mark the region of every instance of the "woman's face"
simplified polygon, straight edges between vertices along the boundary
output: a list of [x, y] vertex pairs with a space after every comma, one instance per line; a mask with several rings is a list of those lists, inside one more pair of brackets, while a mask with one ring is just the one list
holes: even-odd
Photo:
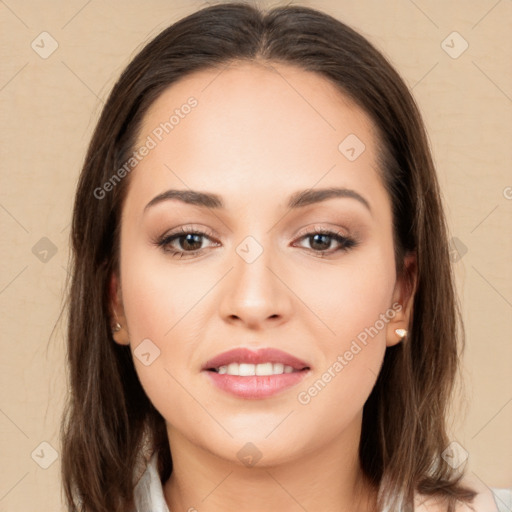
[[[118, 343], [130, 343], [138, 376], [148, 396], [167, 422], [169, 435], [186, 440], [225, 459], [247, 463], [247, 456], [260, 458], [259, 466], [292, 459], [343, 439], [350, 443], [359, 438], [363, 406], [374, 385], [387, 347], [401, 340], [393, 330], [407, 327], [406, 312], [401, 306], [401, 286], [396, 280], [390, 200], [378, 174], [376, 134], [368, 117], [322, 77], [290, 66], [274, 65], [272, 69], [253, 64], [239, 64], [223, 70], [197, 72], [168, 88], [146, 113], [136, 147], [138, 164], [129, 174], [130, 184], [122, 211], [120, 277], [112, 281], [113, 291], [118, 284], [117, 314], [124, 329], [115, 335]], [[221, 356], [232, 349], [244, 349], [225, 357]], [[325, 189], [339, 189], [337, 194], [322, 193]], [[186, 194], [182, 200], [172, 190]], [[216, 196], [207, 199], [197, 193]]]

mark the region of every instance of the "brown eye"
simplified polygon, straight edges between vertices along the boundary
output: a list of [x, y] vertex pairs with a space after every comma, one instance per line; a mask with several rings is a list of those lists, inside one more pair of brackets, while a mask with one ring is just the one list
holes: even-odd
[[[312, 231], [314, 232], [307, 233], [301, 237], [301, 240], [308, 240], [311, 250], [321, 255], [327, 253], [332, 254], [341, 251], [347, 251], [351, 248], [356, 246], [357, 242], [352, 238], [346, 236], [338, 232], [320, 229]], [[338, 248], [331, 249], [333, 241], [338, 244]]]
[[186, 251], [196, 251], [200, 249], [202, 244], [202, 235], [197, 233], [188, 233], [190, 234], [175, 236], [177, 237], [172, 237], [169, 243], [174, 240], [178, 240], [178, 246]]
[[155, 243], [165, 252], [181, 258], [193, 255], [202, 252], [204, 239], [212, 240], [211, 235], [210, 234], [192, 229], [187, 229], [186, 227], [172, 233], [163, 236]]

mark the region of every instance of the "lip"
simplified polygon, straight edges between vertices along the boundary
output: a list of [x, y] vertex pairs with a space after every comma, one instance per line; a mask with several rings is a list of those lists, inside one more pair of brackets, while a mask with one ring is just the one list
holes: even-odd
[[265, 348], [254, 351], [244, 348], [236, 348], [220, 354], [207, 362], [203, 365], [202, 370], [207, 370], [216, 368], [233, 363], [242, 363], [257, 364], [269, 362], [276, 363], [281, 363], [290, 366], [296, 370], [302, 370], [310, 367], [307, 363], [295, 357], [290, 354], [280, 350], [271, 348]]
[[[299, 383], [310, 371], [310, 366], [305, 362], [287, 353], [277, 349], [267, 348], [254, 351], [244, 348], [238, 348], [220, 354], [207, 362], [202, 369], [213, 384], [223, 391], [243, 399], [264, 399], [275, 395]], [[295, 372], [276, 375], [254, 376], [242, 376], [222, 374], [210, 370], [232, 363], [241, 363], [258, 364], [266, 362], [279, 363], [292, 367]]]

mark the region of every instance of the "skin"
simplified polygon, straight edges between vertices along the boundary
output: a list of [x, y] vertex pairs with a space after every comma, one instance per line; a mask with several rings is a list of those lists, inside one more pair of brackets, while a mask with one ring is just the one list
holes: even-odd
[[[144, 118], [137, 145], [141, 146], [154, 129], [193, 95], [199, 103], [133, 170], [122, 212], [120, 275], [111, 277], [112, 307], [123, 329], [114, 334], [116, 343], [129, 344], [133, 350], [148, 337], [161, 353], [148, 367], [134, 356], [136, 370], [146, 393], [166, 420], [174, 467], [172, 475], [164, 485], [165, 498], [171, 511], [202, 511], [370, 511], [374, 507], [375, 491], [362, 476], [357, 454], [361, 431], [362, 409], [379, 373], [386, 348], [402, 341], [394, 329], [408, 327], [414, 290], [395, 274], [391, 205], [377, 166], [377, 138], [370, 118], [321, 76], [282, 64], [236, 63], [221, 71], [201, 71], [173, 84], [154, 103]], [[300, 384], [264, 400], [247, 400], [231, 396], [213, 386], [200, 368], [209, 358], [234, 347], [276, 347], [308, 362], [312, 370]], [[308, 390], [349, 347], [358, 334], [378, 320], [396, 302], [403, 307], [306, 406], [296, 399], [299, 392]], [[155, 244], [155, 239], [182, 226], [214, 234], [198, 240], [201, 253], [179, 259]], [[346, 186], [366, 198], [372, 211], [354, 198], [334, 198], [291, 211], [286, 206], [288, 196], [299, 190]], [[219, 194], [227, 205], [224, 210], [201, 208], [169, 199], [144, 210], [149, 200], [169, 189], [195, 190]], [[320, 248], [307, 236], [316, 227], [338, 231], [357, 240], [357, 245], [344, 252], [334, 238], [323, 243], [330, 254], [320, 257]], [[349, 161], [337, 147], [350, 134], [355, 134], [367, 147], [355, 161]], [[255, 238], [264, 252], [249, 264], [235, 250], [248, 235]], [[247, 467], [236, 455], [250, 441], [262, 456], [255, 466]], [[184, 238], [171, 243], [175, 250], [187, 251]], [[413, 255], [405, 263], [414, 269]]]

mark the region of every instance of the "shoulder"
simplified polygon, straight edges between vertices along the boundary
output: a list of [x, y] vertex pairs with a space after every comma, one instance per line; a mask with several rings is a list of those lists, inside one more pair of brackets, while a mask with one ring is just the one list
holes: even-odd
[[[490, 488], [477, 479], [466, 476], [461, 483], [477, 492], [477, 494], [471, 504], [458, 502], [454, 512], [508, 512], [512, 511], [512, 488], [506, 489]], [[416, 494], [415, 499], [414, 512], [447, 512], [447, 507], [446, 502], [438, 498]]]

